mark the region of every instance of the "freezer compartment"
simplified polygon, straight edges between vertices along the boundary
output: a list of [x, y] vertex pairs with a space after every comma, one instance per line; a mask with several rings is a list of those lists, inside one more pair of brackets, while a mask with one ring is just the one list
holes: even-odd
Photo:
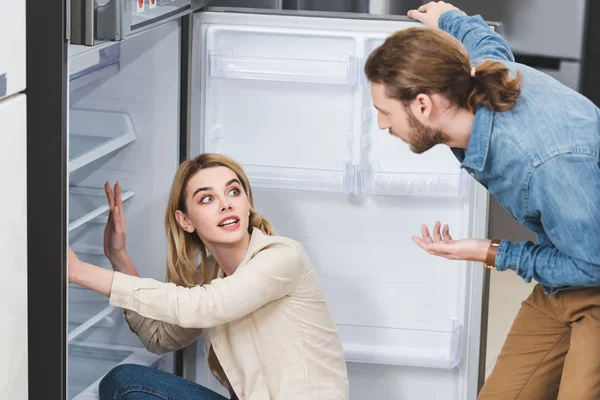
[[437, 330], [407, 329], [388, 327], [337, 324], [339, 332], [343, 345], [346, 361], [366, 363], [410, 366], [434, 368], [451, 369], [458, 365], [461, 359], [460, 352], [461, 325], [454, 320]]
[[70, 173], [122, 148], [135, 140], [136, 136], [132, 120], [126, 113], [121, 112], [71, 108], [69, 113], [70, 117], [69, 148], [69, 162], [68, 167]]
[[295, 58], [255, 57], [247, 57], [235, 55], [232, 49], [213, 50], [209, 55], [209, 73], [211, 78], [246, 79], [309, 83], [352, 85], [356, 83], [358, 63], [356, 57], [346, 57], [346, 59], [336, 60], [307, 59]]
[[[94, 220], [109, 211], [109, 205], [103, 188], [75, 186], [71, 186], [69, 190], [69, 232], [70, 232]], [[136, 194], [132, 191], [122, 190], [122, 198], [124, 202], [132, 198]], [[98, 222], [107, 222], [104, 220]]]
[[161, 357], [140, 347], [111, 345], [103, 344], [82, 342], [78, 341], [69, 343], [68, 350], [68, 398], [78, 400], [98, 400], [98, 386], [102, 378], [112, 369], [118, 365], [123, 364], [137, 364], [149, 366], [154, 366]]

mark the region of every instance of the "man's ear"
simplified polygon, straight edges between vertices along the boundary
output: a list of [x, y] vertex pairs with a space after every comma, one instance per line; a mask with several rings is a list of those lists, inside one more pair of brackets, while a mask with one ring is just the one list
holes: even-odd
[[175, 216], [178, 223], [182, 229], [189, 233], [194, 233], [195, 229], [190, 221], [187, 217], [182, 211], [178, 210], [175, 212]]
[[433, 111], [434, 103], [433, 98], [427, 94], [421, 93], [411, 102], [410, 106], [412, 113], [422, 122], [430, 119], [432, 115]]

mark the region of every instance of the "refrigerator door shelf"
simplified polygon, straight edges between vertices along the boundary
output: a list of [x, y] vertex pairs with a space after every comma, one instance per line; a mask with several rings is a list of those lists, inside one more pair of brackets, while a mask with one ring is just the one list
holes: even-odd
[[116, 75], [120, 70], [120, 47], [118, 43], [98, 49], [94, 49], [77, 54], [69, 59], [69, 87], [71, 91], [76, 90], [82, 87], [105, 80], [110, 77]]
[[334, 170], [303, 168], [296, 168], [280, 166], [253, 165], [241, 164], [255, 189], [321, 192], [351, 194], [357, 197], [372, 196], [403, 196], [449, 198], [461, 198], [467, 193], [471, 179], [465, 171], [442, 173], [422, 173], [408, 172], [374, 171], [370, 165], [355, 165], [348, 162], [344, 168]]
[[471, 179], [464, 170], [456, 172], [442, 173], [427, 173], [379, 171], [375, 171], [371, 168], [366, 168], [367, 180], [367, 193], [372, 195], [395, 196], [441, 197], [453, 197], [458, 198], [462, 197], [467, 193]]
[[98, 385], [105, 374], [115, 367], [121, 364], [137, 364], [149, 366], [154, 366], [161, 356], [149, 352], [145, 349], [141, 347], [123, 346], [91, 343], [76, 341], [69, 343], [68, 352], [68, 398], [76, 400], [98, 400]]
[[352, 165], [348, 162], [345, 169], [332, 170], [304, 168], [276, 167], [260, 165], [242, 165], [254, 189], [279, 190], [290, 190], [320, 192], [340, 193], [349, 194], [352, 190]]
[[447, 369], [452, 369], [460, 363], [460, 351], [461, 325], [456, 321], [452, 321], [447, 330], [431, 330], [409, 329], [338, 324], [339, 331], [347, 361], [352, 362], [408, 366]]
[[291, 58], [257, 57], [247, 57], [234, 55], [233, 49], [212, 50], [209, 54], [209, 77], [214, 78], [243, 79], [308, 83], [354, 85], [357, 81], [357, 72], [358, 62], [356, 57], [348, 56], [338, 60], [326, 60]]
[[128, 144], [136, 140], [136, 136], [133, 124], [130, 117], [126, 113], [100, 110], [70, 109], [69, 157], [68, 169], [70, 173], [122, 148]]
[[[74, 230], [95, 219], [108, 211], [109, 207], [103, 188], [96, 188], [71, 186], [69, 192], [69, 232]], [[122, 198], [124, 202], [131, 198], [136, 194], [132, 191], [122, 191]]]

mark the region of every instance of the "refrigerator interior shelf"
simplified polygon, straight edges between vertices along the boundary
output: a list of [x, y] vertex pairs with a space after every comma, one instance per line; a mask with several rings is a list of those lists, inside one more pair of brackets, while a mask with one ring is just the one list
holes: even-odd
[[69, 80], [70, 90], [75, 90], [88, 85], [105, 80], [112, 76], [116, 75], [120, 70], [120, 48], [118, 44], [114, 44], [109, 47], [99, 49], [94, 49], [77, 54], [69, 59]]
[[70, 173], [101, 158], [122, 148], [137, 139], [131, 117], [125, 113], [121, 112], [94, 110], [70, 108], [69, 156], [68, 169]]
[[[71, 186], [69, 190], [69, 232], [91, 221], [110, 210], [103, 188], [95, 188]], [[122, 191], [122, 200], [125, 202], [134, 196], [134, 191]]]
[[69, 399], [82, 400], [98, 400], [98, 386], [102, 378], [112, 369], [121, 364], [137, 364], [149, 366], [154, 366], [161, 356], [156, 354], [151, 353], [142, 347], [112, 345], [79, 341], [71, 341], [68, 346], [68, 387]]
[[[95, 314], [90, 318], [83, 323], [72, 330], [68, 334], [68, 340], [69, 342], [76, 338], [83, 333], [88, 330], [93, 326], [97, 324], [101, 321], [108, 320], [109, 315], [116, 309], [112, 306], [107, 306]], [[72, 316], [70, 322], [76, 320], [76, 316]], [[114, 324], [111, 319], [111, 325], [115, 325]]]
[[235, 56], [231, 50], [214, 50], [209, 53], [209, 77], [214, 78], [245, 79], [307, 83], [335, 84], [344, 85], [354, 85], [357, 80], [357, 62], [355, 57], [347, 57], [347, 59], [333, 60], [319, 60], [284, 58]]
[[277, 167], [261, 165], [251, 165], [243, 164], [243, 167], [254, 189], [311, 191], [316, 192], [347, 193], [351, 187], [352, 180], [344, 169], [334, 169], [330, 170], [324, 169], [299, 168], [289, 167]]
[[68, 290], [68, 318], [68, 341], [70, 342], [93, 327], [95, 329], [110, 329], [115, 327], [116, 323], [115, 317], [116, 309], [112, 306], [110, 306], [107, 298], [95, 292], [77, 285], [70, 284]]
[[466, 193], [468, 189], [469, 176], [463, 171], [459, 171], [455, 173], [426, 173], [404, 172], [381, 172], [372, 170], [367, 172], [367, 178], [368, 194], [374, 195], [393, 196], [447, 197], [463, 197]]
[[78, 254], [84, 254], [96, 256], [105, 256], [104, 249], [102, 246], [76, 243], [77, 244], [71, 244], [70, 246], [75, 253]]
[[457, 366], [461, 360], [460, 351], [461, 326], [458, 322], [453, 320], [448, 328], [443, 330], [405, 329], [398, 328], [337, 324], [345, 353], [346, 361], [353, 362], [447, 369], [451, 369]]

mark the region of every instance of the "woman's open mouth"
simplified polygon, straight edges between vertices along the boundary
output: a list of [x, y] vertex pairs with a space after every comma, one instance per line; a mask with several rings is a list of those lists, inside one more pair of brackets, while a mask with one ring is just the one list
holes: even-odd
[[233, 216], [232, 217], [228, 217], [221, 221], [218, 225], [220, 227], [228, 230], [232, 230], [236, 229], [239, 225], [240, 219], [234, 216]]

